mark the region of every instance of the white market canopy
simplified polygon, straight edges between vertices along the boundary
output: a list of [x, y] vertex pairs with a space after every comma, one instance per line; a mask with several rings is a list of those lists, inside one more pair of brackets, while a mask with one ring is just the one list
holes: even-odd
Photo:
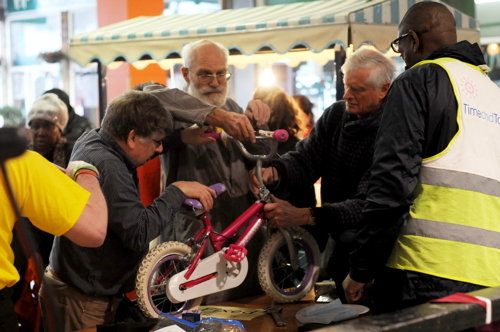
[[[315, 59], [320, 62], [334, 59], [333, 46], [347, 49], [351, 44], [356, 49], [365, 44], [370, 44], [384, 52], [388, 50], [390, 42], [396, 38], [398, 24], [409, 7], [420, 0], [331, 0], [225, 10], [205, 14], [139, 17], [106, 26], [89, 33], [82, 34], [72, 37], [70, 43], [70, 58], [82, 66], [97, 61], [104, 65], [108, 65], [115, 61], [125, 61], [143, 68], [150, 62], [158, 62], [162, 68], [169, 69], [173, 62], [181, 62], [180, 56], [183, 45], [200, 39], [209, 39], [221, 43], [233, 53], [242, 54], [230, 56], [230, 63], [240, 67], [250, 63], [269, 61], [272, 55], [275, 59], [286, 59], [292, 63], [302, 60]], [[479, 22], [449, 6], [456, 19], [459, 39], [479, 43]], [[298, 53], [297, 49], [306, 50]], [[268, 53], [258, 54], [264, 50]]]

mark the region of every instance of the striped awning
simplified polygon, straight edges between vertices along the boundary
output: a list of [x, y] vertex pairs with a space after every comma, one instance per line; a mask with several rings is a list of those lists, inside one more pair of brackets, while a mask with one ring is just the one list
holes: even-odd
[[[222, 44], [234, 53], [252, 55], [265, 50], [284, 55], [299, 48], [306, 49], [313, 53], [319, 53], [336, 45], [345, 49], [351, 44], [356, 48], [364, 44], [370, 44], [382, 51], [387, 51], [392, 40], [397, 37], [397, 27], [402, 17], [409, 7], [420, 0], [331, 0], [227, 10], [204, 14], [140, 17], [103, 27], [92, 32], [75, 36], [70, 41], [70, 58], [83, 66], [93, 61], [99, 61], [106, 66], [114, 61], [125, 61], [133, 63], [139, 60], [153, 60], [158, 62], [165, 59], [180, 57], [182, 46], [187, 43], [201, 39], [211, 39]], [[448, 6], [455, 16], [460, 39], [466, 39], [475, 42], [479, 42], [479, 23], [474, 19]]]

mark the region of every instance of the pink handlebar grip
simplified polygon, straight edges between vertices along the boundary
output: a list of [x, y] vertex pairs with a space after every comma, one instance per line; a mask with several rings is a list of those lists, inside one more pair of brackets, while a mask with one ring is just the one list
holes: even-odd
[[203, 136], [206, 137], [211, 137], [217, 140], [221, 140], [222, 139], [221, 137], [221, 133], [219, 132], [215, 133], [204, 133]]
[[273, 137], [279, 142], [285, 142], [288, 140], [289, 136], [288, 132], [286, 130], [280, 129], [275, 131], [274, 132]]

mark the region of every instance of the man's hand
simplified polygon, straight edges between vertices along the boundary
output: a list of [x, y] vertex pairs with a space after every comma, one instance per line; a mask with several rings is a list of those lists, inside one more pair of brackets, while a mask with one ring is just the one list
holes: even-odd
[[[262, 178], [265, 185], [273, 184], [277, 182], [279, 179], [279, 175], [277, 170], [273, 167], [262, 168]], [[249, 184], [252, 191], [257, 198], [259, 194], [259, 192], [260, 185], [257, 178], [257, 177], [255, 173], [255, 169], [253, 169], [249, 171]]]
[[273, 195], [271, 195], [271, 203], [269, 203], [264, 206], [264, 210], [267, 218], [276, 226], [282, 228], [294, 227], [296, 226], [307, 225], [309, 218], [310, 214], [310, 210], [307, 208], [297, 208], [293, 206], [288, 202], [277, 198]]
[[366, 301], [368, 296], [368, 289], [373, 285], [374, 281], [367, 283], [360, 283], [355, 281], [348, 275], [345, 279], [342, 284], [346, 298], [349, 303], [354, 303], [360, 301]]
[[255, 134], [253, 128], [247, 116], [240, 114], [232, 112], [228, 112], [218, 108], [215, 108], [212, 112], [208, 114], [205, 120], [206, 123], [214, 126], [221, 127], [229, 135], [235, 139], [244, 141], [249, 139], [252, 143], [256, 143]]
[[261, 127], [267, 123], [270, 117], [270, 108], [260, 100], [251, 100], [248, 104], [246, 109], [245, 114], [248, 118], [255, 121], [257, 127]]
[[207, 144], [217, 141], [211, 137], [204, 137], [203, 134], [207, 132], [213, 132], [211, 127], [205, 128], [194, 127], [190, 127], [181, 131], [181, 138], [183, 143], [198, 146]]
[[173, 182], [173, 185], [180, 189], [188, 198], [193, 198], [197, 199], [201, 202], [203, 206], [206, 211], [210, 211], [213, 206], [213, 200], [216, 196], [216, 192], [212, 189], [197, 182], [183, 181]]

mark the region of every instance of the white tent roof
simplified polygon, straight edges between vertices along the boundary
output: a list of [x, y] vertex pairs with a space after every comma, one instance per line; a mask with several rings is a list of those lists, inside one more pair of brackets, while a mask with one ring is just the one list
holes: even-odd
[[[371, 44], [382, 51], [387, 51], [391, 41], [397, 37], [397, 27], [407, 9], [416, 2], [422, 0], [331, 0], [227, 10], [205, 14], [139, 17], [107, 26], [91, 32], [73, 37], [70, 42], [70, 58], [83, 66], [93, 61], [99, 61], [105, 65], [118, 61], [136, 62], [140, 60], [150, 59], [162, 63], [161, 60], [180, 57], [182, 46], [187, 43], [201, 39], [211, 39], [222, 44], [234, 53], [253, 55], [263, 50], [271, 50], [282, 58], [290, 58], [295, 48], [306, 48], [310, 51], [301, 54], [302, 59], [312, 58], [312, 54], [318, 54], [317, 58], [327, 57], [333, 59], [331, 54], [319, 54], [335, 45], [339, 45], [345, 49], [351, 44], [356, 48], [364, 44]], [[479, 23], [474, 19], [449, 6], [455, 17], [460, 40], [466, 39], [472, 42], [479, 42]], [[259, 62], [258, 57], [240, 57], [239, 62]], [[166, 70], [171, 65], [171, 61], [163, 61]]]

